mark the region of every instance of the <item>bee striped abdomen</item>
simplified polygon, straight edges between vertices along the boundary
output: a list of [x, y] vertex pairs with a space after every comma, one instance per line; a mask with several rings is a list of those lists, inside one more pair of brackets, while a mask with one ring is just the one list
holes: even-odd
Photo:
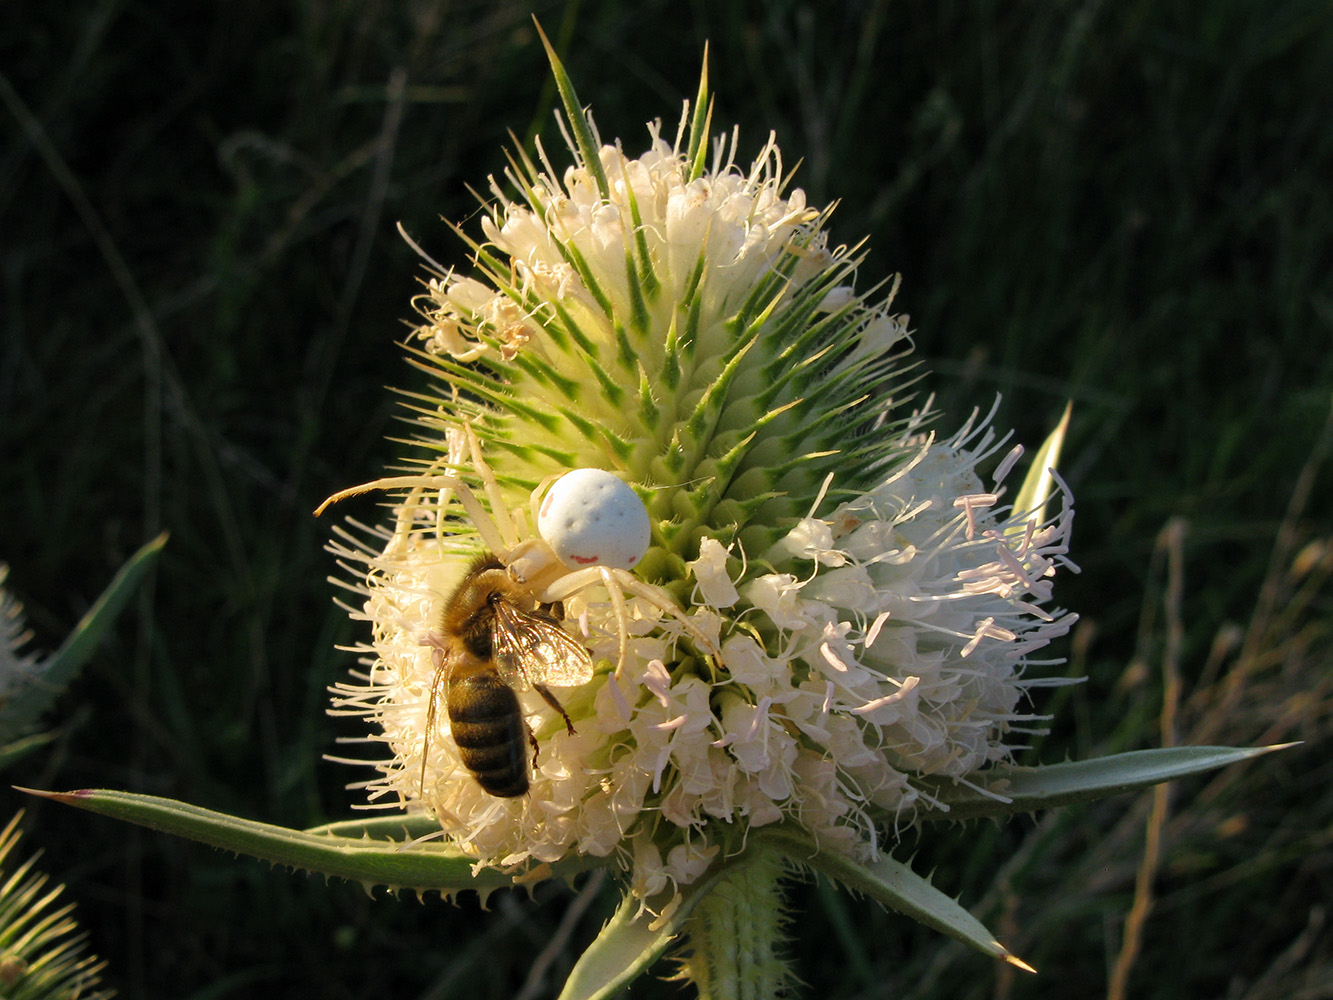
[[485, 791], [497, 797], [515, 797], [525, 794], [529, 787], [527, 748], [527, 729], [515, 691], [493, 672], [484, 672], [452, 681], [447, 707], [452, 736], [459, 750], [461, 760]]

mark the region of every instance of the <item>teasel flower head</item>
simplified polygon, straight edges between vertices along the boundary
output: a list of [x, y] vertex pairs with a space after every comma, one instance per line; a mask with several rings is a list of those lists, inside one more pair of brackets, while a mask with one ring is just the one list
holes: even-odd
[[[823, 849], [869, 860], [932, 799], [932, 789], [1009, 757], [1014, 741], [1041, 724], [1024, 695], [1042, 677], [1039, 651], [1074, 620], [1050, 605], [1052, 574], [1065, 563], [1073, 509], [1062, 485], [1058, 512], [1014, 504], [1005, 478], [1021, 453], [976, 415], [952, 432], [907, 393], [914, 380], [906, 318], [891, 311], [896, 284], [855, 289], [865, 248], [835, 244], [827, 232], [831, 208], [812, 206], [792, 182], [774, 137], [746, 164], [736, 132], [711, 141], [704, 89], [672, 133], [653, 122], [638, 156], [600, 138], [590, 115], [567, 119], [568, 154], [517, 156], [485, 206], [467, 274], [435, 265], [419, 296], [410, 357], [429, 382], [408, 394], [415, 450], [394, 475], [366, 486], [397, 491], [387, 525], [342, 527], [336, 548], [353, 578], [353, 616], [371, 623], [361, 671], [334, 690], [334, 712], [365, 716], [382, 755], [365, 787], [371, 806], [429, 810], [445, 836], [479, 862], [522, 873], [574, 856], [617, 859], [641, 901], [692, 883], [761, 827], [799, 828]], [[463, 761], [442, 703], [451, 677], [449, 600], [483, 553], [492, 552], [537, 606], [590, 653], [592, 678], [551, 690], [569, 722], [539, 690], [518, 690], [533, 744], [527, 793], [503, 798], [486, 792]], [[556, 478], [574, 469], [602, 469], [633, 490], [647, 514], [646, 548], [619, 559], [620, 529], [592, 527], [593, 549], [582, 565], [555, 554], [566, 526], [541, 520]]]
[[80, 997], [89, 1000], [109, 1000], [114, 991], [100, 989], [100, 975], [106, 964], [87, 952], [87, 934], [80, 929], [73, 916], [73, 904], [57, 904], [64, 887], [60, 885], [51, 886], [49, 877], [34, 868], [37, 855], [20, 863], [12, 856], [20, 838], [19, 824], [23, 815], [19, 812], [0, 831], [0, 995], [7, 997], [54, 998]]
[[10, 567], [0, 562], [0, 701], [8, 700], [13, 692], [29, 683], [32, 677], [41, 673], [43, 660], [37, 653], [23, 650], [32, 638], [32, 631], [26, 627], [22, 604], [5, 587]]

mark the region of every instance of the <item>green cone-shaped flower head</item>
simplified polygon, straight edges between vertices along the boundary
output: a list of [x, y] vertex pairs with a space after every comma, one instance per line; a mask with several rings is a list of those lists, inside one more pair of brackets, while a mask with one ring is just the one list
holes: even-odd
[[[636, 157], [598, 139], [590, 117], [571, 117], [573, 164], [559, 170], [543, 152], [514, 164], [483, 218], [469, 277], [438, 269], [419, 298], [414, 360], [432, 381], [411, 396], [420, 450], [397, 476], [370, 485], [403, 489], [390, 524], [377, 532], [343, 531], [340, 552], [363, 562], [361, 616], [373, 625], [364, 674], [337, 689], [335, 711], [366, 715], [388, 754], [367, 786], [373, 804], [432, 810], [446, 835], [487, 863], [523, 868], [577, 854], [620, 859], [641, 897], [693, 880], [752, 827], [787, 822], [806, 828], [824, 847], [866, 858], [922, 798], [931, 778], [959, 777], [1008, 755], [1007, 734], [1024, 727], [1025, 665], [1073, 617], [1042, 610], [1071, 525], [1069, 502], [1052, 519], [1002, 506], [1001, 481], [1015, 460], [982, 420], [941, 438], [901, 402], [907, 380], [905, 320], [889, 312], [889, 294], [853, 291], [860, 251], [829, 245], [827, 215], [789, 184], [772, 138], [748, 167], [737, 163], [737, 138], [707, 143], [705, 117], [688, 111], [673, 140], [651, 124], [646, 151]], [[554, 477], [580, 467], [603, 470], [634, 490], [648, 512], [648, 549], [615, 567], [560, 562], [539, 530]], [[504, 798], [482, 788], [468, 720], [453, 705], [486, 666], [515, 690], [532, 744], [511, 728], [527, 790]], [[508, 603], [530, 624], [517, 643], [500, 637]], [[480, 553], [490, 553], [497, 585], [477, 591]], [[976, 467], [995, 457], [999, 472], [984, 482]]]
[[869, 486], [892, 454], [884, 428], [905, 331], [886, 306], [857, 298], [849, 288], [858, 255], [827, 247], [826, 213], [809, 207], [800, 189], [786, 190], [780, 150], [771, 139], [747, 170], [735, 164], [735, 141], [717, 144], [711, 169], [697, 172], [679, 136], [671, 145], [650, 125], [650, 149], [632, 160], [616, 146], [601, 146], [595, 167], [515, 166], [508, 178], [525, 196], [515, 201], [493, 184], [496, 202], [481, 224], [487, 242], [474, 248], [482, 277], [437, 276], [416, 304], [425, 321], [417, 332], [434, 371], [446, 384], [447, 407], [422, 415], [438, 447], [446, 430], [469, 420], [512, 503], [521, 504], [544, 477], [585, 465], [615, 470], [641, 490], [653, 518], [660, 556], [650, 573], [677, 576], [704, 536], [766, 544], [783, 518], [799, 514], [833, 468], [861, 470], [842, 490]]

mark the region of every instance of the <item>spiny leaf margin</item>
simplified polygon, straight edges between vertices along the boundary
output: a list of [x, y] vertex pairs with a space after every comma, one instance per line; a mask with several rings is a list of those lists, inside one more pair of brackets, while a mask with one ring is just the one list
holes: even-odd
[[791, 863], [813, 869], [855, 892], [871, 897], [883, 905], [993, 957], [998, 958], [1025, 971], [1036, 972], [1033, 968], [1006, 949], [986, 927], [957, 902], [901, 862], [885, 856], [871, 863], [863, 863], [833, 851], [822, 851], [804, 832], [774, 829], [756, 832], [751, 838], [782, 852]]
[[[357, 882], [369, 889], [383, 887], [395, 892], [408, 888], [421, 893], [434, 890], [447, 897], [464, 890], [474, 890], [484, 898], [492, 891], [526, 881], [493, 868], [474, 869], [475, 861], [453, 845], [438, 841], [398, 840], [383, 835], [399, 830], [408, 835], [420, 828], [410, 818], [402, 815], [369, 821], [343, 823], [302, 831], [246, 819], [162, 797], [104, 789], [54, 792], [19, 787], [18, 790], [212, 846], [255, 857], [275, 864]], [[597, 859], [571, 858], [553, 865], [540, 876], [569, 878], [604, 863]]]

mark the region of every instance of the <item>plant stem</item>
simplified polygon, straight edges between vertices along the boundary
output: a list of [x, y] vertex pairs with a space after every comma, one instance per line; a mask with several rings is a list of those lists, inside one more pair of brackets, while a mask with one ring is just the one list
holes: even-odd
[[778, 955], [785, 915], [779, 881], [785, 869], [779, 857], [768, 852], [758, 852], [753, 860], [738, 866], [698, 903], [685, 927], [691, 951], [682, 964], [682, 977], [695, 983], [700, 1000], [760, 1000], [789, 995], [792, 982], [785, 962]]

